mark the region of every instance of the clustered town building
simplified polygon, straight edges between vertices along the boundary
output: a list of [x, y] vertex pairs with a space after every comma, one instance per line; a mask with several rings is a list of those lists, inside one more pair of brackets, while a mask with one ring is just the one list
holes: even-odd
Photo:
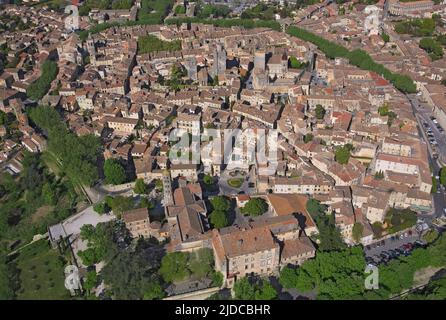
[[[265, 275], [277, 273], [284, 264], [299, 264], [315, 255], [315, 247], [310, 238], [318, 233], [318, 228], [306, 208], [307, 201], [313, 197], [329, 207], [346, 243], [353, 244], [352, 230], [355, 223], [363, 224], [362, 244], [366, 245], [374, 239], [371, 224], [384, 221], [389, 208], [409, 208], [420, 213], [432, 210], [432, 184], [426, 144], [420, 139], [415, 118], [408, 99], [380, 75], [351, 66], [345, 59], [328, 59], [311, 44], [277, 31], [266, 28], [246, 29], [240, 27], [224, 28], [201, 24], [163, 25], [112, 27], [90, 36], [83, 42], [76, 33], [65, 33], [63, 15], [38, 8], [7, 6], [5, 12], [22, 17], [34, 26], [25, 31], [0, 33], [0, 44], [8, 46], [11, 58], [19, 51], [17, 66], [4, 69], [0, 75], [0, 110], [16, 114], [22, 136], [18, 142], [7, 138], [0, 143], [0, 161], [5, 169], [15, 173], [20, 171], [23, 151], [40, 152], [46, 149], [46, 138], [30, 126], [25, 110], [27, 104], [26, 89], [40, 75], [42, 63], [49, 58], [57, 61], [58, 74], [49, 91], [57, 90], [57, 94], [44, 96], [42, 103], [64, 110], [68, 127], [78, 135], [92, 134], [101, 137], [104, 159], [114, 158], [134, 167], [136, 177], [148, 182], [159, 179], [163, 182], [165, 223], [151, 220], [147, 209], [137, 209], [123, 213], [122, 219], [134, 237], [153, 237], [170, 240], [167, 245], [168, 251], [190, 251], [205, 247], [213, 249], [216, 269], [222, 272], [228, 285], [250, 273]], [[255, 183], [250, 194], [232, 195], [240, 209], [250, 198], [261, 197], [269, 206], [267, 215], [252, 217], [218, 230], [210, 227], [204, 193], [198, 181], [200, 172], [218, 176], [229, 170], [225, 164], [212, 162], [212, 153], [202, 155], [200, 163], [175, 163], [170, 160], [169, 135], [174, 128], [190, 133], [203, 132], [203, 128], [278, 130], [277, 158], [273, 172], [264, 172], [261, 165], [255, 163], [240, 169], [255, 174]], [[439, 120], [446, 124], [445, 88], [433, 82], [446, 74], [444, 61], [425, 63], [425, 54], [417, 47], [395, 39], [396, 49], [387, 44], [383, 50], [381, 37], [365, 35], [359, 22], [365, 14], [356, 12], [340, 18], [328, 8], [329, 16], [309, 20], [303, 25], [335, 41], [349, 36], [351, 48], [360, 47], [370, 52], [375, 60], [396, 71], [403, 69], [414, 77], [422, 93], [437, 112]], [[181, 41], [180, 50], [138, 53], [137, 39], [148, 34], [166, 42]], [[413, 4], [391, 1], [391, 9], [396, 14], [407, 11], [432, 9], [431, 0]], [[172, 90], [165, 82], [172, 78], [172, 69], [182, 70], [184, 85], [180, 90]], [[342, 164], [335, 160], [335, 148], [351, 144], [353, 150], [347, 163]], [[395, 119], [380, 115], [378, 108], [387, 104], [396, 115]], [[292, 69], [290, 59], [296, 59], [307, 67]], [[316, 117], [316, 110], [322, 106], [326, 112], [323, 118]], [[399, 56], [390, 55], [393, 50], [400, 52]], [[304, 141], [310, 133], [313, 140]], [[94, 17], [101, 20], [99, 11]], [[135, 140], [125, 139], [132, 134]], [[377, 180], [377, 173], [384, 175]]]

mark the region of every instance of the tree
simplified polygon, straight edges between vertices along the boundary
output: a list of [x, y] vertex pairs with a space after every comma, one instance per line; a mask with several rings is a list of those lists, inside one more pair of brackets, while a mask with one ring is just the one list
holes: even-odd
[[87, 266], [90, 266], [100, 262], [101, 260], [101, 258], [93, 248], [87, 248], [87, 249], [79, 251], [78, 254], [78, 255], [81, 259], [83, 264]]
[[268, 207], [267, 203], [261, 198], [252, 198], [247, 202], [243, 208], [241, 208], [241, 213], [246, 214], [253, 216], [257, 216], [261, 215], [267, 211]]
[[42, 195], [48, 205], [55, 205], [56, 203], [56, 191], [52, 188], [51, 184], [47, 182], [42, 187]]
[[108, 212], [110, 211], [110, 207], [108, 206], [106, 202], [98, 202], [100, 203], [96, 203], [93, 207], [93, 210], [99, 214], [109, 213]]
[[203, 278], [209, 274], [213, 271], [214, 260], [213, 251], [207, 248], [203, 248], [191, 253], [189, 257], [188, 265], [188, 269], [192, 272], [195, 277], [199, 279]]
[[330, 213], [330, 215], [321, 216], [316, 218], [315, 222], [319, 230], [318, 238], [320, 239], [320, 244], [318, 248], [319, 250], [324, 251], [340, 250], [346, 247], [339, 229], [336, 225], [334, 215]]
[[162, 258], [161, 265], [159, 272], [165, 281], [169, 283], [170, 282], [179, 281], [183, 280], [188, 277], [190, 273], [188, 267], [189, 254], [182, 252], [173, 252], [167, 254]]
[[279, 280], [280, 284], [285, 288], [288, 289], [297, 287], [296, 286], [296, 270], [288, 266], [286, 266], [280, 271]]
[[306, 208], [307, 212], [311, 215], [313, 219], [315, 219], [320, 216], [324, 216], [325, 214], [326, 209], [327, 209], [325, 205], [321, 204], [320, 201], [317, 200], [313, 198], [312, 198], [308, 200], [306, 204]]
[[390, 40], [390, 36], [387, 34], [383, 32], [382, 34], [381, 32], [381, 37], [385, 43], [388, 43]]
[[159, 191], [163, 191], [163, 183], [160, 179], [156, 179], [155, 182], [155, 188]]
[[350, 152], [352, 149], [351, 145], [347, 145], [349, 144], [336, 148], [335, 153], [335, 159], [338, 163], [343, 164], [347, 164], [351, 155]]
[[222, 273], [217, 271], [213, 270], [212, 275], [212, 282], [213, 286], [220, 287], [224, 286], [223, 285], [223, 283], [224, 277]]
[[15, 296], [11, 280], [11, 272], [10, 265], [7, 264], [6, 256], [1, 252], [0, 253], [0, 300], [12, 300]]
[[444, 54], [443, 48], [442, 48], [441, 44], [432, 38], [424, 38], [420, 40], [419, 47], [426, 51], [428, 53], [432, 60], [437, 60], [442, 58]]
[[138, 37], [138, 54], [144, 54], [153, 52], [164, 51], [172, 51], [181, 50], [181, 41], [175, 40], [170, 42], [161, 40], [155, 36], [151, 35], [144, 36]]
[[212, 185], [214, 182], [214, 180], [212, 176], [207, 174], [203, 177], [203, 182], [207, 185]]
[[107, 159], [104, 164], [104, 169], [105, 179], [106, 183], [117, 185], [124, 183], [126, 180], [126, 175], [125, 170], [118, 160], [114, 159]]
[[101, 272], [105, 283], [111, 290], [115, 299], [127, 300], [152, 299], [160, 299], [164, 297], [161, 280], [158, 274], [161, 261], [160, 255], [156, 254], [147, 254], [150, 252], [158, 252], [162, 249], [160, 245], [148, 241], [142, 240], [137, 242], [136, 246], [132, 250], [130, 246], [124, 250], [119, 250], [106, 264]]
[[430, 229], [432, 230], [428, 230], [423, 236], [423, 238], [427, 243], [431, 243], [435, 241], [439, 236], [439, 232], [437, 230], [433, 229]]
[[225, 211], [229, 210], [230, 206], [230, 203], [228, 199], [224, 196], [216, 196], [210, 200], [212, 207], [216, 210], [225, 212]]
[[41, 67], [41, 76], [27, 87], [26, 92], [28, 97], [33, 100], [39, 100], [47, 93], [51, 86], [52, 81], [56, 78], [58, 71], [56, 62], [50, 60], [46, 60]]
[[137, 179], [135, 183], [134, 190], [133, 188], [134, 193], [139, 194], [147, 194], [148, 192], [148, 186], [144, 181], [143, 179]]
[[225, 227], [229, 225], [229, 221], [226, 212], [221, 210], [214, 210], [210, 215], [210, 221], [213, 227], [214, 228], [219, 229]]
[[112, 209], [115, 214], [121, 214], [124, 212], [134, 208], [134, 204], [133, 199], [132, 197], [117, 196], [115, 197], [110, 197], [106, 198], [106, 202], [108, 206]]
[[29, 116], [35, 125], [45, 132], [48, 138], [48, 151], [53, 154], [61, 164], [62, 170], [73, 182], [84, 184], [90, 186], [96, 181], [98, 177], [97, 158], [99, 153], [100, 145], [99, 139], [92, 135], [79, 136], [69, 131], [61, 117], [54, 107], [43, 106], [28, 109]]
[[158, 281], [151, 281], [145, 286], [144, 290], [144, 294], [143, 298], [144, 300], [148, 300], [161, 299], [165, 297], [165, 293], [161, 285]]
[[91, 290], [97, 286], [98, 282], [98, 277], [96, 271], [90, 271], [88, 272], [87, 272], [86, 276], [83, 282], [83, 290], [84, 288], [87, 292], [89, 294]]
[[384, 173], [381, 169], [380, 171], [375, 172], [374, 178], [378, 180], [380, 180], [384, 178]]
[[267, 280], [261, 279], [251, 279], [251, 280], [245, 277], [237, 281], [234, 285], [234, 298], [238, 300], [272, 300], [277, 298], [277, 292]]
[[248, 278], [244, 277], [235, 282], [234, 287], [234, 298], [240, 300], [254, 300], [255, 296], [255, 287], [250, 283]]
[[327, 58], [332, 59], [339, 57], [348, 59], [351, 64], [365, 70], [369, 70], [381, 75], [395, 86], [399, 90], [405, 93], [412, 93], [416, 92], [416, 86], [412, 79], [409, 76], [393, 73], [382, 65], [375, 62], [368, 53], [363, 50], [356, 50], [350, 51], [345, 47], [329, 41], [306, 30], [293, 26], [292, 26], [287, 29], [287, 33], [293, 36], [312, 43], [316, 45], [326, 56]]
[[440, 183], [445, 186], [446, 186], [446, 167], [443, 167], [440, 171]]
[[174, 10], [176, 15], [181, 14], [185, 14], [186, 12], [186, 10], [184, 6], [182, 5], [178, 5], [174, 8], [176, 9]]
[[318, 253], [314, 259], [308, 260], [295, 270], [283, 270], [280, 275], [279, 281], [287, 288], [293, 287], [302, 292], [307, 292], [316, 288], [317, 299], [356, 299], [361, 297], [364, 292], [364, 255], [361, 247], [344, 248], [340, 251], [322, 252]]
[[304, 143], [307, 143], [313, 140], [313, 134], [309, 133], [305, 135], [304, 136]]
[[112, 9], [115, 10], [129, 9], [131, 8], [133, 4], [133, 0], [114, 0], [112, 3]]
[[316, 117], [317, 119], [322, 120], [324, 118], [326, 111], [323, 107], [323, 106], [319, 104], [317, 105], [316, 106], [315, 111]]
[[292, 56], [289, 59], [290, 67], [294, 69], [299, 69], [303, 68], [307, 66], [307, 63], [299, 61], [296, 57]]
[[358, 243], [359, 243], [361, 239], [363, 234], [363, 230], [364, 228], [362, 224], [358, 222], [356, 222], [353, 227], [352, 232], [353, 239]]
[[380, 115], [381, 116], [387, 116], [389, 112], [390, 106], [386, 103], [384, 104], [378, 108], [378, 112]]

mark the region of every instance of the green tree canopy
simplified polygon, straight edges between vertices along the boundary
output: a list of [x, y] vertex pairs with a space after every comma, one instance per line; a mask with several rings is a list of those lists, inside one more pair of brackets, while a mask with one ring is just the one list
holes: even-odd
[[245, 205], [241, 210], [242, 213], [245, 214], [253, 216], [257, 216], [261, 215], [267, 211], [268, 209], [268, 205], [263, 198], [251, 198]]
[[240, 300], [273, 300], [277, 298], [277, 292], [271, 285], [268, 280], [262, 279], [258, 279], [256, 280], [245, 277], [236, 281], [234, 285], [234, 295], [235, 299]]
[[319, 104], [317, 105], [316, 106], [315, 111], [316, 117], [317, 119], [322, 120], [324, 118], [326, 111], [323, 107], [323, 106]]
[[362, 224], [358, 222], [356, 222], [353, 227], [352, 232], [353, 239], [358, 243], [359, 243], [363, 235], [363, 232], [364, 228]]
[[210, 200], [211, 204], [214, 210], [217, 210], [225, 212], [229, 210], [230, 208], [230, 203], [228, 199], [224, 196], [217, 196], [211, 199]]
[[218, 229], [223, 228], [229, 225], [229, 220], [227, 214], [227, 212], [220, 210], [215, 210], [211, 212], [210, 217], [210, 221], [213, 227]]
[[335, 159], [338, 163], [343, 164], [347, 164], [350, 158], [351, 153], [350, 153], [353, 147], [349, 144], [346, 144], [346, 145], [339, 147], [336, 148], [335, 153]]
[[92, 135], [85, 135], [80, 137], [69, 131], [59, 114], [55, 109], [47, 106], [40, 106], [35, 108], [31, 108], [28, 112], [31, 119], [48, 137], [48, 151], [55, 155], [60, 161], [63, 172], [69, 176], [70, 180], [74, 182], [79, 182], [86, 185], [91, 185], [97, 180], [98, 176], [97, 159], [100, 147], [100, 143], [98, 138]]
[[104, 164], [104, 169], [105, 181], [110, 184], [117, 185], [124, 183], [127, 179], [124, 167], [121, 164], [118, 160], [114, 159], [107, 159]]
[[147, 194], [149, 189], [148, 190], [148, 185], [145, 183], [143, 179], [138, 179], [135, 181], [135, 185], [133, 191], [137, 194]]
[[52, 81], [56, 78], [58, 70], [56, 62], [50, 60], [46, 60], [41, 67], [41, 76], [27, 87], [26, 92], [28, 97], [33, 100], [39, 100], [47, 93], [51, 86]]
[[159, 270], [160, 275], [163, 277], [164, 281], [169, 282], [179, 281], [183, 280], [188, 277], [190, 273], [188, 267], [188, 263], [189, 257], [187, 253], [181, 252], [174, 252], [166, 254], [163, 258], [161, 262], [161, 266]]

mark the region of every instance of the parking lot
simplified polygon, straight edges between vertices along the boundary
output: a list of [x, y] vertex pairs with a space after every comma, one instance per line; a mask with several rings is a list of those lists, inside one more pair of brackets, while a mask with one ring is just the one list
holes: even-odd
[[386, 263], [392, 259], [396, 258], [399, 256], [405, 256], [410, 255], [410, 252], [416, 247], [422, 246], [424, 243], [420, 241], [418, 232], [411, 230], [410, 231], [384, 239], [371, 245], [365, 246], [366, 261], [373, 264], [378, 265], [376, 264]]

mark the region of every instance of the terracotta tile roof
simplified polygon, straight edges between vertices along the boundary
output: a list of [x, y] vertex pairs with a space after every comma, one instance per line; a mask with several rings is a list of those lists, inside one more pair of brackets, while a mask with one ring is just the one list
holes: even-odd
[[124, 212], [122, 215], [122, 217], [125, 223], [128, 223], [148, 219], [149, 215], [148, 210], [147, 208], [137, 208], [139, 209], [135, 209], [128, 211]]
[[301, 255], [302, 254], [315, 251], [315, 248], [311, 241], [308, 237], [304, 236], [297, 239], [293, 239], [285, 240], [283, 244], [283, 248], [281, 256], [285, 259]]

